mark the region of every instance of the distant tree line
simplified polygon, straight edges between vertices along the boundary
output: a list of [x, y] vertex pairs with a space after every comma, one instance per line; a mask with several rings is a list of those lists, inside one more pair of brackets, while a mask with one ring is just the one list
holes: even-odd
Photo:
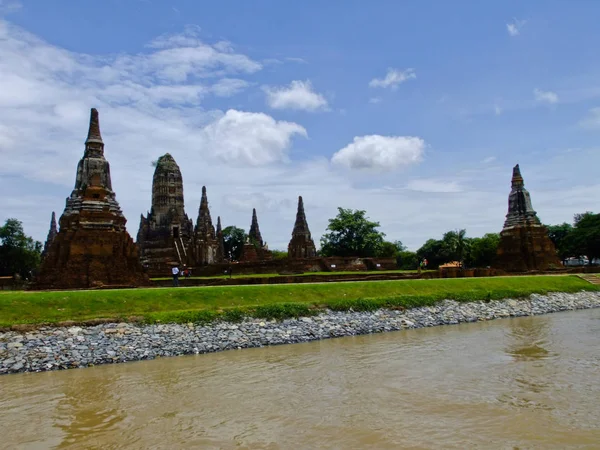
[[[441, 239], [428, 239], [416, 252], [408, 251], [400, 240], [389, 241], [385, 239], [386, 234], [378, 230], [381, 223], [369, 220], [365, 210], [357, 210], [338, 208], [338, 214], [330, 220], [326, 232], [321, 239], [321, 249], [318, 256], [359, 257], [381, 257], [396, 258], [398, 265], [401, 269], [415, 269], [423, 259], [427, 259], [429, 268], [436, 268], [445, 263], [456, 261], [467, 267], [487, 267], [493, 264], [500, 238], [498, 233], [488, 233], [481, 237], [469, 238], [465, 229], [454, 230], [444, 233]], [[559, 258], [564, 262], [568, 259], [586, 257], [589, 264], [600, 257], [600, 214], [585, 212], [574, 216], [573, 224], [547, 225], [549, 236], [556, 247]], [[30, 274], [38, 267], [41, 260], [42, 244], [24, 233], [22, 222], [10, 217], [0, 229], [0, 276], [13, 276], [17, 274], [24, 278], [29, 278]], [[244, 229], [234, 226], [228, 226], [223, 231], [225, 256], [230, 260], [239, 260], [248, 236]], [[287, 251], [272, 250], [273, 259], [281, 259], [287, 257]]]

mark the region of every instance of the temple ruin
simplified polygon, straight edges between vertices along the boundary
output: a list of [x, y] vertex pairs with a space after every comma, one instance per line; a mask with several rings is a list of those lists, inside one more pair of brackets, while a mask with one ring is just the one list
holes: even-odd
[[288, 246], [288, 257], [297, 259], [300, 258], [312, 258], [316, 256], [316, 248], [312, 239], [305, 214], [302, 196], [299, 196], [298, 201], [298, 205], [295, 224], [292, 233], [292, 237]]
[[141, 216], [139, 230], [137, 236], [137, 243], [142, 263], [153, 275], [170, 273], [170, 268], [176, 265], [182, 267], [196, 267], [223, 261], [223, 256], [219, 254], [219, 242], [212, 222], [207, 199], [206, 187], [202, 187], [202, 196], [195, 227], [185, 212], [183, 181], [181, 171], [171, 154], [167, 153], [157, 160], [153, 179], [151, 208], [146, 216]]
[[144, 266], [167, 270], [173, 265], [183, 265], [191, 262], [193, 231], [193, 223], [185, 212], [182, 174], [179, 167], [171, 155], [168, 153], [158, 158], [156, 162], [152, 185], [152, 201], [151, 208], [145, 217], [141, 215], [139, 230], [137, 236], [137, 245], [141, 260]]
[[511, 272], [521, 272], [537, 270], [546, 270], [553, 267], [560, 267], [561, 263], [556, 253], [555, 246], [549, 237], [546, 227], [542, 225], [536, 213], [533, 209], [529, 192], [525, 188], [518, 163], [513, 169], [508, 205], [508, 211], [502, 232], [500, 234], [500, 242], [497, 252], [495, 267]]
[[147, 284], [148, 278], [144, 273], [138, 257], [136, 246], [125, 228], [126, 220], [121, 210], [112, 187], [109, 164], [104, 155], [104, 145], [100, 132], [98, 113], [97, 109], [92, 109], [84, 154], [78, 165], [75, 186], [70, 196], [66, 200], [66, 206], [59, 220], [60, 228], [48, 248], [36, 278], [36, 288], [83, 288], [107, 285], [126, 285], [131, 286]]
[[213, 225], [209, 208], [207, 196], [206, 187], [202, 186], [202, 195], [196, 225], [194, 231], [194, 246], [195, 264], [202, 265], [212, 264], [217, 262], [217, 251], [219, 246], [217, 240], [215, 229]]
[[48, 251], [58, 232], [56, 218], [54, 210], [51, 215], [50, 228], [44, 246], [42, 253], [42, 258], [44, 258]]
[[272, 255], [263, 239], [259, 228], [256, 209], [253, 209], [252, 219], [247, 241], [243, 247], [242, 254], [240, 261], [247, 262], [262, 260], [267, 260], [272, 258]]

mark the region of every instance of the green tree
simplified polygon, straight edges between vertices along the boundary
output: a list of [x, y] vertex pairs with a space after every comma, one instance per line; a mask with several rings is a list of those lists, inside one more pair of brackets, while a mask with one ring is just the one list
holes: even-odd
[[355, 210], [338, 208], [338, 215], [334, 218], [329, 220], [328, 231], [321, 239], [321, 254], [324, 256], [346, 256], [369, 257], [377, 256], [384, 241], [385, 234], [376, 229], [381, 225], [377, 222], [369, 221], [364, 210]]
[[443, 244], [441, 258], [447, 260], [443, 262], [456, 261], [463, 263], [468, 254], [470, 247], [470, 239], [466, 238], [466, 229], [462, 229], [445, 233], [442, 239]]
[[398, 256], [398, 254], [406, 249], [406, 248], [399, 239], [393, 242], [387, 241], [382, 242], [381, 246], [379, 249], [377, 256], [382, 257], [394, 258]]
[[600, 214], [596, 214], [589, 212], [575, 215], [575, 222], [574, 227], [569, 236], [569, 240], [573, 250], [578, 255], [583, 255], [587, 256], [590, 266], [595, 258], [600, 258]]
[[41, 260], [42, 243], [26, 235], [25, 235], [22, 224], [19, 220], [11, 218], [6, 220], [5, 225], [0, 228], [0, 275], [5, 276], [11, 276], [18, 274], [25, 278], [29, 278], [29, 273], [37, 268]]
[[559, 258], [564, 262], [568, 257], [573, 256], [573, 252], [571, 235], [573, 231], [573, 225], [566, 223], [558, 225], [550, 225], [546, 226], [548, 230], [548, 234], [556, 248]]
[[224, 248], [225, 256], [230, 260], [236, 261], [240, 259], [242, 254], [243, 247], [246, 241], [247, 237], [246, 232], [242, 229], [235, 226], [228, 226], [223, 230]]
[[500, 241], [500, 235], [496, 233], [486, 233], [483, 237], [470, 239], [470, 249], [468, 257], [465, 261], [469, 267], [487, 267], [492, 265], [497, 253], [497, 249]]
[[399, 269], [406, 270], [412, 270], [417, 269], [419, 260], [417, 253], [409, 251], [404, 250], [397, 253], [397, 264]]
[[288, 257], [288, 253], [287, 251], [275, 250], [271, 250], [271, 254], [273, 259], [278, 260], [285, 259]]
[[416, 253], [419, 261], [426, 259], [428, 260], [428, 269], [436, 269], [439, 265], [449, 261], [446, 253], [444, 249], [444, 244], [442, 240], [429, 239], [422, 247], [418, 249]]

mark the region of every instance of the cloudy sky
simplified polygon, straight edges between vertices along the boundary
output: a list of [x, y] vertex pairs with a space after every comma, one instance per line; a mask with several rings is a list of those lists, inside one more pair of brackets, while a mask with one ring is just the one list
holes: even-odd
[[169, 151], [182, 168], [187, 215], [196, 219], [202, 186], [206, 184], [213, 219], [220, 215], [224, 224], [250, 228], [252, 206], [256, 208], [263, 236], [271, 248], [285, 249], [292, 231], [298, 195], [303, 195], [309, 225], [316, 242], [339, 207], [365, 209], [392, 241], [398, 239], [413, 249], [451, 229], [466, 228], [470, 237], [500, 231], [506, 212], [512, 166], [519, 163], [538, 215], [544, 223], [570, 222], [574, 213], [600, 210], [600, 30], [600, 2], [545, 1], [360, 1], [344, 0], [289, 2], [271, 0], [200, 2], [193, 0], [110, 0], [96, 1], [0, 0], [0, 222], [11, 216], [23, 221], [26, 233], [44, 241], [52, 210], [60, 214], [74, 183], [77, 163], [83, 153], [90, 107], [97, 107], [116, 194], [127, 218], [129, 232], [135, 237], [140, 215], [150, 208], [153, 160]]

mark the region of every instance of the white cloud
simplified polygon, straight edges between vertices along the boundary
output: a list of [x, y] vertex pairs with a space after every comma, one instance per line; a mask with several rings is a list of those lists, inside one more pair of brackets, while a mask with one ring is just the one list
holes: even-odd
[[223, 116], [207, 126], [202, 130], [203, 143], [206, 147], [211, 149], [220, 160], [230, 164], [245, 164], [253, 166], [269, 164], [286, 160], [286, 154], [291, 142], [291, 138], [295, 135], [307, 136], [306, 130], [301, 126], [295, 123], [274, 120], [271, 116], [261, 113], [243, 112], [229, 109]]
[[374, 88], [378, 87], [385, 88], [390, 88], [393, 90], [397, 89], [398, 85], [408, 80], [417, 78], [414, 69], [410, 68], [403, 71], [398, 69], [389, 68], [387, 72], [385, 77], [381, 79], [374, 78], [369, 82], [369, 86]]
[[216, 83], [211, 86], [211, 91], [216, 95], [222, 97], [230, 97], [240, 92], [249, 86], [249, 83], [244, 80], [238, 79], [225, 78], [220, 80]]
[[270, 87], [268, 86], [263, 88], [266, 94], [266, 99], [267, 103], [271, 108], [278, 109], [288, 109], [312, 111], [327, 109], [328, 103], [324, 96], [314, 91], [313, 87], [310, 81], [302, 81], [296, 80], [291, 82], [289, 86], [285, 87]]
[[491, 157], [487, 157], [482, 161], [484, 164], [488, 164], [493, 162], [496, 161], [497, 158], [494, 156], [489, 156]]
[[429, 193], [455, 193], [463, 191], [461, 187], [456, 181], [450, 181], [431, 179], [416, 179], [408, 182], [406, 186], [407, 189], [414, 191]]
[[374, 104], [380, 103], [382, 100], [382, 98], [380, 97], [373, 97], [369, 99], [369, 103]]
[[425, 142], [420, 137], [368, 135], [354, 138], [353, 142], [335, 153], [331, 160], [333, 164], [345, 167], [351, 169], [373, 169], [379, 171], [387, 171], [396, 169], [400, 167], [415, 164], [421, 161], [425, 146]]
[[[260, 78], [259, 66], [250, 56], [239, 54], [229, 42], [199, 44], [198, 29], [162, 38], [139, 53], [112, 55], [79, 54], [49, 44], [27, 32], [0, 20], [0, 224], [10, 216], [22, 219], [26, 232], [41, 240], [46, 238], [51, 210], [61, 214], [73, 186], [77, 164], [83, 153], [90, 108], [97, 106], [115, 193], [127, 219], [129, 233], [136, 236], [139, 214], [150, 208], [153, 167], [149, 163], [169, 151], [182, 169], [187, 214], [195, 220], [203, 186], [207, 186], [212, 217], [221, 216], [224, 226], [235, 225], [249, 229], [252, 207], [256, 207], [262, 234], [271, 248], [286, 249], [294, 223], [298, 195], [302, 195], [310, 228], [316, 243], [339, 206], [366, 210], [371, 218], [380, 222], [389, 239], [399, 239], [415, 250], [431, 237], [441, 237], [444, 231], [466, 227], [471, 237], [502, 228], [512, 168], [473, 162], [468, 175], [463, 174], [464, 159], [450, 166], [442, 153], [434, 178], [424, 164], [415, 167], [413, 190], [407, 190], [407, 181], [394, 173], [338, 170], [325, 156], [307, 160], [306, 154], [314, 155], [320, 143], [305, 140], [306, 130], [299, 124], [277, 120], [259, 111], [243, 111], [245, 104], [223, 111], [209, 107], [217, 89], [252, 72]], [[573, 188], [573, 180], [594, 180], [599, 153], [597, 149], [575, 159], [571, 153], [553, 166], [544, 166], [547, 158], [522, 168], [537, 211], [545, 223], [569, 222], [574, 212], [599, 209], [596, 182], [585, 188]], [[374, 137], [384, 143], [369, 145], [370, 136], [356, 139], [337, 160], [377, 169], [413, 159], [420, 160], [422, 151], [403, 153], [392, 137]], [[192, 62], [195, 69], [190, 72], [178, 50], [192, 48], [195, 56], [199, 46], [206, 49], [210, 58]], [[450, 191], [454, 180], [462, 192], [432, 192], [433, 181], [451, 184], [436, 189]], [[163, 76], [169, 65], [166, 56], [176, 60], [178, 77]], [[353, 157], [351, 150], [365, 149], [365, 162]], [[542, 174], [552, 180], [541, 182], [529, 174]], [[168, 52], [157, 58], [152, 55], [164, 50]], [[425, 147], [417, 137], [416, 148]], [[314, 147], [303, 153], [308, 142]]]
[[512, 23], [507, 23], [506, 26], [508, 34], [512, 37], [518, 36], [519, 35], [521, 30], [524, 26], [526, 24], [526, 20], [519, 20], [515, 18]]
[[590, 129], [600, 129], [600, 107], [596, 107], [590, 109], [587, 117], [580, 122], [580, 124], [583, 128]]
[[559, 99], [557, 94], [551, 91], [543, 91], [537, 88], [533, 91], [536, 102], [541, 103], [552, 105], [558, 103]]

